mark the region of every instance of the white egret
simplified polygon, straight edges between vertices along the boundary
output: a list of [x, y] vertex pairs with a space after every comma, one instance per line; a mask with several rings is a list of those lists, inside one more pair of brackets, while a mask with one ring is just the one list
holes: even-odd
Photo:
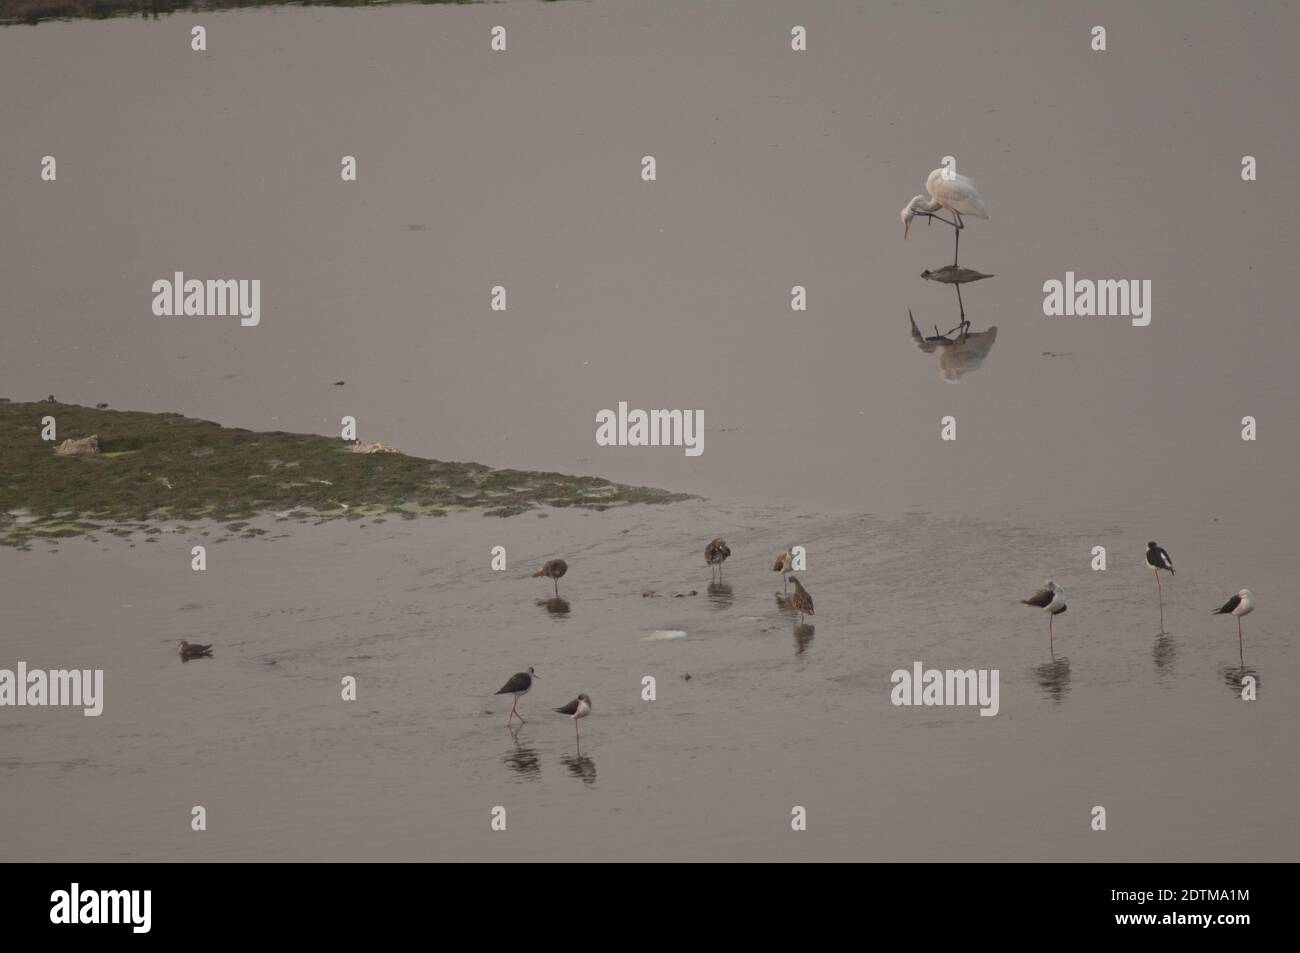
[[[918, 215], [936, 218], [954, 227], [955, 239], [954, 268], [957, 264], [960, 230], [965, 227], [962, 218], [966, 215], [977, 218], [989, 219], [987, 208], [973, 181], [965, 176], [940, 168], [930, 173], [926, 181], [927, 194], [916, 195], [900, 212], [906, 240], [911, 220]], [[951, 221], [936, 214], [941, 209], [946, 209], [954, 216]]]

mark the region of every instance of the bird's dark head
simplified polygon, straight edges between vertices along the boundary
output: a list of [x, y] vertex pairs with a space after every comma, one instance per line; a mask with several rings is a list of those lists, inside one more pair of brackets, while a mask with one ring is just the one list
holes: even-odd
[[529, 667], [528, 674], [533, 677], [537, 677], [534, 667]]
[[1157, 542], [1153, 541], [1148, 541], [1148, 549], [1153, 549], [1158, 548]]

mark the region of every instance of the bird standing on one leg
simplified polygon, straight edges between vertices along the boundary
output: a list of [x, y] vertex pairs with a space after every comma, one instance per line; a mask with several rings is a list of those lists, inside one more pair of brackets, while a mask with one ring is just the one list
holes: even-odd
[[1241, 589], [1222, 606], [1211, 613], [1214, 614], [1229, 614], [1236, 617], [1238, 623], [1239, 641], [1239, 656], [1244, 655], [1242, 636], [1241, 618], [1253, 611], [1256, 605], [1253, 593], [1248, 589]]
[[722, 563], [731, 555], [731, 550], [722, 538], [714, 538], [707, 545], [704, 553], [707, 564], [714, 568], [719, 579], [721, 578], [721, 571]]
[[592, 706], [590, 697], [584, 693], [580, 693], [574, 700], [562, 707], [553, 709], [557, 713], [569, 716], [573, 721], [575, 728], [575, 741], [580, 737], [577, 721], [591, 714]]
[[788, 593], [788, 582], [785, 578], [785, 574], [790, 572], [792, 563], [792, 551], [793, 547], [779, 553], [773, 565], [772, 571], [782, 573], [783, 581], [783, 592]]
[[1064, 613], [1067, 609], [1064, 590], [1050, 580], [1045, 580], [1044, 587], [1028, 599], [1021, 600], [1022, 604], [1040, 608], [1049, 614], [1049, 645], [1054, 648], [1054, 642], [1052, 622], [1055, 615]]
[[[931, 172], [926, 181], [926, 190], [930, 195], [918, 194], [901, 210], [900, 217], [905, 228], [904, 235], [906, 240], [911, 220], [918, 215], [936, 218], [954, 227], [955, 240], [954, 267], [958, 264], [960, 230], [964, 229], [963, 216], [968, 215], [976, 218], [989, 219], [989, 214], [983, 200], [971, 179], [941, 167]], [[936, 214], [941, 208], [950, 212], [954, 218], [950, 221]]]
[[1175, 573], [1169, 553], [1153, 541], [1149, 541], [1146, 556], [1146, 562], [1153, 571], [1158, 585], [1158, 597], [1160, 609], [1160, 625], [1163, 632], [1163, 604], [1162, 587], [1160, 582], [1159, 573], [1162, 570], [1168, 571], [1172, 577]]
[[789, 597], [789, 604], [799, 612], [801, 624], [805, 615], [810, 616], [814, 615], [814, 608], [813, 599], [795, 575], [788, 576], [788, 581], [795, 584], [795, 592]]
[[552, 578], [555, 583], [555, 594], [558, 599], [558, 579], [564, 576], [567, 572], [567, 563], [562, 559], [552, 559], [543, 564], [536, 572], [532, 574], [534, 578], [539, 577], [543, 577]]
[[530, 667], [526, 672], [517, 673], [511, 677], [505, 685], [494, 694], [513, 694], [512, 708], [506, 724], [510, 725], [514, 717], [518, 717], [522, 724], [526, 722], [517, 711], [517, 701], [531, 689], [533, 680], [537, 678], [534, 668]]

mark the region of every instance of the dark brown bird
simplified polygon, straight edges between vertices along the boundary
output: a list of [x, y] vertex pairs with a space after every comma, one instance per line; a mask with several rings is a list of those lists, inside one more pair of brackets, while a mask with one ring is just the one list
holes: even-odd
[[814, 615], [813, 599], [795, 575], [788, 576], [788, 581], [794, 583], [796, 591], [789, 597], [789, 604], [800, 612], [801, 623], [805, 615]]
[[790, 548], [778, 554], [771, 571], [782, 573], [784, 585], [783, 592], [788, 592], [788, 582], [786, 582], [784, 574], [790, 572], [792, 563], [792, 553]]
[[731, 550], [722, 538], [713, 538], [706, 547], [704, 555], [708, 565], [715, 568], [719, 579], [721, 576], [721, 565], [731, 554]]
[[558, 598], [558, 579], [564, 576], [567, 572], [567, 564], [565, 560], [561, 559], [553, 559], [548, 561], [540, 568], [536, 572], [532, 574], [534, 578], [539, 577], [552, 578], [555, 582], [555, 593]]
[[198, 658], [212, 657], [212, 644], [207, 644], [189, 643], [186, 641], [181, 641], [179, 647], [179, 653], [183, 662]]

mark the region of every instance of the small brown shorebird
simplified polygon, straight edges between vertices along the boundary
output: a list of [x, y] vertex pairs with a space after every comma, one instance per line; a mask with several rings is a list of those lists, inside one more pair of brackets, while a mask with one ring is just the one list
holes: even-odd
[[179, 647], [179, 654], [183, 662], [193, 659], [212, 657], [212, 645], [208, 644], [190, 643], [186, 641], [181, 641]]
[[722, 538], [714, 538], [707, 545], [704, 553], [707, 564], [714, 568], [718, 578], [721, 578], [721, 570], [722, 564], [731, 554], [731, 550]]
[[526, 722], [517, 711], [517, 701], [530, 690], [534, 679], [539, 678], [531, 666], [526, 672], [517, 673], [511, 677], [505, 685], [494, 694], [513, 694], [512, 708], [507, 723], [509, 727], [514, 717], [518, 717], [522, 724]]
[[584, 693], [580, 693], [574, 700], [562, 707], [553, 710], [557, 713], [568, 716], [572, 719], [575, 727], [575, 739], [580, 738], [577, 721], [591, 714], [592, 706], [590, 697]]
[[534, 578], [539, 577], [553, 578], [555, 585], [555, 593], [558, 598], [558, 579], [564, 576], [567, 572], [567, 564], [565, 560], [561, 559], [552, 559], [543, 564], [536, 572], [532, 574]]
[[1044, 587], [1028, 599], [1021, 600], [1022, 604], [1040, 608], [1049, 613], [1049, 645], [1053, 645], [1052, 621], [1055, 615], [1064, 613], [1067, 609], [1064, 590], [1050, 580], [1045, 580]]
[[1162, 587], [1159, 575], [1160, 570], [1168, 571], [1172, 577], [1175, 573], [1169, 553], [1153, 541], [1149, 541], [1146, 556], [1146, 562], [1153, 571], [1157, 582], [1161, 629], [1163, 632], [1163, 602]]
[[1241, 618], [1254, 610], [1256, 603], [1252, 592], [1248, 589], [1241, 589], [1218, 609], [1214, 610], [1211, 614], [1230, 614], [1238, 620], [1239, 644], [1239, 656], [1244, 652], [1242, 637]]
[[805, 615], [814, 615], [813, 599], [796, 576], [790, 575], [787, 580], [795, 585], [795, 591], [789, 598], [788, 603], [800, 613], [800, 621], [802, 622]]
[[778, 554], [772, 567], [772, 571], [782, 573], [784, 586], [782, 592], [788, 592], [788, 582], [785, 578], [785, 574], [790, 572], [792, 563], [792, 547]]

